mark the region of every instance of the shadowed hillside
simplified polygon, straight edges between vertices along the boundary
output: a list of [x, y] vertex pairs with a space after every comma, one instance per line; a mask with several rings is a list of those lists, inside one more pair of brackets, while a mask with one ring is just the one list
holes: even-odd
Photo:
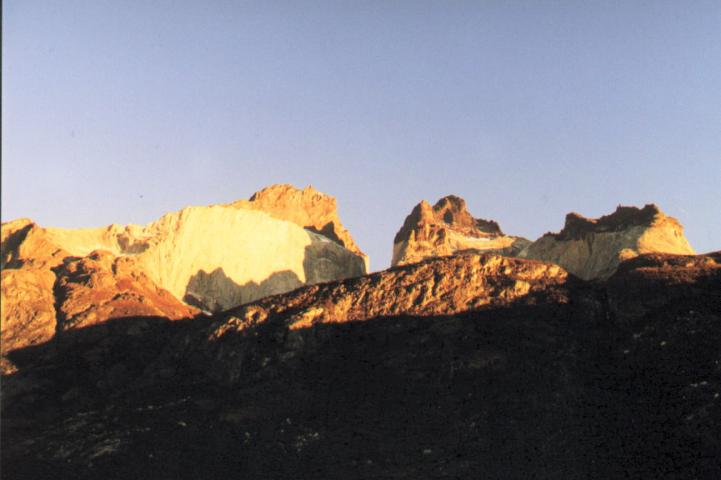
[[[551, 287], [552, 295], [542, 295], [545, 279], [530, 282], [540, 295], [511, 299], [452, 314], [372, 316], [339, 323], [317, 322], [293, 327], [288, 311], [239, 327], [237, 310], [205, 319], [169, 322], [155, 318], [127, 318], [68, 332], [62, 339], [10, 354], [19, 371], [3, 379], [3, 471], [11, 478], [200, 478], [227, 476], [254, 478], [717, 478], [721, 473], [720, 437], [721, 285], [719, 254], [704, 256], [653, 255], [628, 261], [606, 284], [593, 285], [573, 280]], [[441, 281], [447, 266], [460, 259], [490, 263], [493, 256], [459, 256], [393, 270], [380, 275], [413, 275], [434, 262]], [[323, 295], [352, 281], [304, 289], [260, 302], [265, 305], [291, 304], [300, 295]], [[504, 274], [511, 276], [536, 264], [519, 262]]]

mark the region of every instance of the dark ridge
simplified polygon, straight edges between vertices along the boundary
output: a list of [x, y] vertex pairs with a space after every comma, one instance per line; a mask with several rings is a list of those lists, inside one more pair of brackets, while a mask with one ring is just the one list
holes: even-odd
[[0, 246], [0, 255], [2, 264], [2, 268], [18, 268], [21, 266], [21, 262], [14, 257], [13, 253], [17, 251], [20, 245], [25, 239], [32, 228], [36, 226], [36, 223], [31, 222], [26, 225], [7, 236], [9, 237]]
[[[64, 338], [12, 353], [20, 372], [3, 378], [2, 478], [107, 479], [290, 478], [390, 478], [585, 479], [632, 478], [721, 479], [721, 407], [718, 399], [721, 334], [718, 269], [706, 266], [707, 274], [678, 284], [672, 271], [631, 270], [602, 285], [576, 284], [571, 301], [506, 306], [455, 315], [378, 317], [359, 322], [317, 325], [292, 332], [263, 323], [224, 338], [217, 348], [233, 353], [235, 364], [208, 353], [208, 330], [218, 317], [175, 322], [153, 317], [121, 319], [67, 333]], [[663, 257], [671, 270], [688, 268], [689, 256]], [[218, 379], [237, 366], [237, 376], [231, 382]], [[654, 264], [662, 257], [646, 257]], [[697, 257], [700, 266], [709, 260]]]

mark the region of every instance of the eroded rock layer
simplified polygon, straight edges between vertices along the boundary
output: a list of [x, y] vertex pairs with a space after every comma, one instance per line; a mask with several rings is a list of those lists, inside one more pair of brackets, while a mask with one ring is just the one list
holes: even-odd
[[433, 206], [424, 201], [418, 204], [405, 220], [403, 225], [394, 238], [392, 266], [416, 262], [429, 257], [443, 256], [466, 250], [480, 252], [486, 252], [514, 256], [524, 248], [529, 242], [523, 238], [504, 235], [497, 222], [473, 218], [466, 208], [465, 200], [452, 195], [441, 199]]
[[621, 261], [646, 253], [692, 254], [693, 250], [684, 236], [683, 227], [675, 218], [667, 216], [654, 205], [650, 204], [642, 208], [619, 206], [614, 213], [595, 219], [586, 218], [576, 213], [567, 214], [564, 228], [557, 234], [549, 233], [534, 242], [521, 252], [520, 257], [542, 260], [555, 263], [562, 266], [570, 272], [584, 279], [604, 279], [613, 274]]

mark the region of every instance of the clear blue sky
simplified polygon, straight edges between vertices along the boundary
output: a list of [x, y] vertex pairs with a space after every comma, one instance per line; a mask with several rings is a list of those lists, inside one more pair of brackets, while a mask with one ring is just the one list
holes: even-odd
[[337, 197], [342, 220], [371, 259], [373, 270], [388, 266], [394, 234], [415, 204], [451, 193], [465, 197], [473, 215], [498, 220], [505, 232], [534, 239], [546, 231], [558, 231], [569, 210], [593, 217], [611, 212], [618, 204], [641, 205], [652, 201], [684, 223], [688, 238], [698, 252], [721, 249], [721, 1], [436, 1], [327, 1], [48, 1], [4, 0], [2, 51], [2, 219], [29, 216], [43, 225], [75, 227], [147, 222], [181, 207], [233, 201], [272, 183], [310, 184]]

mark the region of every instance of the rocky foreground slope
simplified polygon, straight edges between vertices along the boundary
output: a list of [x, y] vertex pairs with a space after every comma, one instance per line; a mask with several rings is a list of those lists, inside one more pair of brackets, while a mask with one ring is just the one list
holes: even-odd
[[676, 218], [666, 216], [656, 205], [650, 204], [642, 208], [620, 206], [611, 214], [595, 219], [587, 218], [575, 213], [567, 214], [564, 228], [558, 233], [548, 233], [528, 246], [520, 253], [520, 257], [543, 260], [558, 264], [579, 277], [586, 279], [604, 279], [610, 277], [622, 261], [646, 253], [695, 254], [684, 235], [683, 228]]
[[406, 218], [403, 225], [394, 238], [391, 266], [407, 264], [417, 262], [426, 258], [449, 255], [461, 251], [470, 251], [494, 253], [515, 256], [530, 243], [527, 239], [504, 235], [497, 222], [474, 218], [467, 210], [465, 201], [459, 197], [450, 195], [440, 199], [433, 207], [424, 200], [419, 203]]
[[642, 255], [624, 262], [606, 282], [587, 283], [552, 264], [485, 254], [468, 253], [424, 261], [364, 277], [308, 287], [251, 303], [218, 315], [172, 322], [160, 317], [126, 318], [72, 331], [47, 343], [10, 352], [18, 371], [3, 378], [2, 420], [2, 471], [9, 478], [409, 478], [566, 479], [651, 478], [721, 479], [721, 255]]
[[338, 219], [334, 198], [308, 188], [299, 190], [287, 185], [278, 185], [259, 192], [248, 200], [224, 206], [191, 207], [169, 214], [145, 226], [131, 225], [84, 229], [43, 228], [26, 218], [2, 224], [2, 351], [47, 341], [57, 332], [126, 316], [155, 315], [176, 319], [190, 317], [202, 310], [211, 311], [222, 310], [269, 295], [285, 292], [304, 285], [362, 275], [366, 272], [367, 258], [357, 247]]

